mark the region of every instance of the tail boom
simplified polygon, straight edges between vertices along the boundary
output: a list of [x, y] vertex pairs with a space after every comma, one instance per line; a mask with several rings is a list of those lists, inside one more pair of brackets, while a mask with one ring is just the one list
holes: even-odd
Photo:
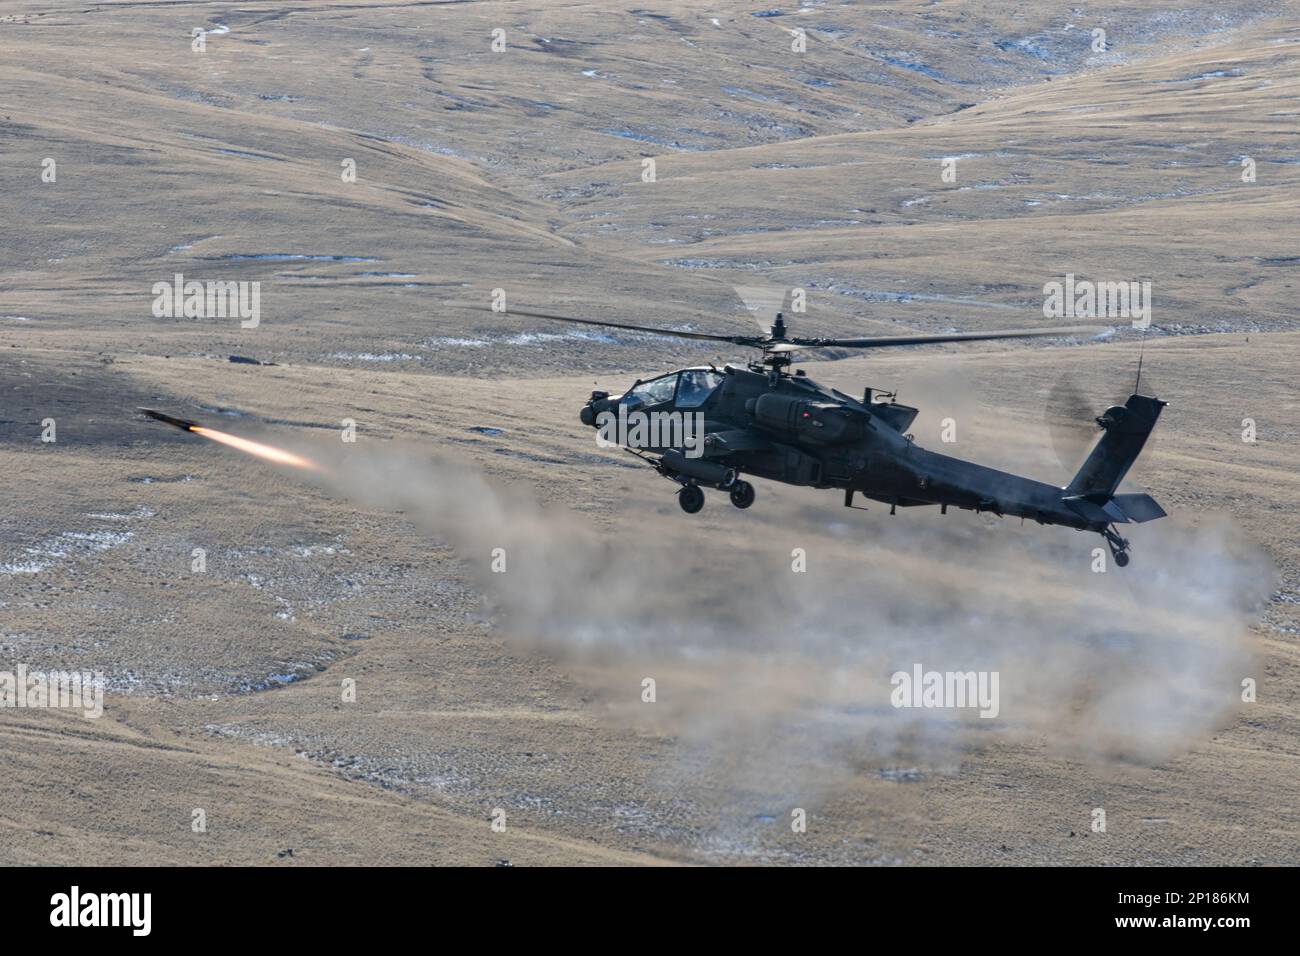
[[1166, 402], [1134, 393], [1123, 406], [1112, 406], [1098, 421], [1106, 431], [1071, 482], [1063, 488], [910, 446], [905, 465], [894, 474], [873, 470], [870, 484], [860, 490], [869, 497], [900, 505], [937, 504], [1018, 517], [1090, 531], [1104, 531], [1114, 525], [1155, 520], [1167, 514], [1149, 494], [1115, 492], [1147, 440]]

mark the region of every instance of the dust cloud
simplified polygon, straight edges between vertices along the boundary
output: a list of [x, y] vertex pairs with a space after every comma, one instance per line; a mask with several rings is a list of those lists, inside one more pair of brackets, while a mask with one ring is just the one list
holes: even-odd
[[[392, 450], [335, 458], [324, 481], [336, 492], [366, 506], [399, 511], [457, 552], [475, 578], [502, 637], [518, 646], [558, 658], [603, 698], [611, 714], [643, 730], [672, 735], [683, 745], [681, 775], [702, 760], [741, 788], [803, 794], [840, 776], [902, 762], [941, 771], [957, 766], [972, 746], [1017, 740], [1080, 758], [1156, 762], [1175, 756], [1227, 723], [1240, 701], [1241, 680], [1255, 675], [1249, 619], [1273, 587], [1269, 561], [1223, 520], [1187, 528], [1169, 520], [1139, 529], [1131, 567], [1093, 573], [1095, 536], [956, 512], [948, 517], [840, 514], [807, 491], [764, 487], [764, 510], [749, 534], [707, 535], [677, 514], [621, 515], [612, 534], [583, 515], [542, 506], [521, 487], [506, 487], [469, 464]], [[901, 709], [890, 705], [890, 676], [920, 664], [926, 671], [998, 671], [1000, 699], [997, 717], [982, 719], [974, 709]], [[656, 706], [641, 701], [643, 678], [656, 680]], [[807, 571], [792, 571], [797, 548], [805, 554]]]

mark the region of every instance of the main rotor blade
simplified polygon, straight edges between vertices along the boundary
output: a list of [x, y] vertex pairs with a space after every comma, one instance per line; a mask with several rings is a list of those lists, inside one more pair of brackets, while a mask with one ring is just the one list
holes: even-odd
[[517, 315], [596, 326], [618, 328], [643, 332], [668, 337], [727, 342], [733, 344], [760, 347], [763, 340], [761, 336], [745, 335], [736, 335], [732, 336], [689, 331], [681, 331], [617, 322], [585, 319], [568, 316], [518, 309], [507, 309], [504, 315]]
[[913, 335], [907, 336], [888, 336], [867, 338], [841, 339], [820, 338], [816, 339], [792, 338], [788, 344], [800, 348], [832, 347], [837, 348], [876, 348], [954, 342], [982, 341], [1081, 334], [1093, 334], [1095, 330], [1083, 328], [1061, 328], [1036, 330]]
[[509, 309], [503, 313], [601, 327], [626, 329], [665, 337], [724, 342], [740, 346], [759, 348], [769, 352], [792, 352], [798, 350], [828, 347], [835, 348], [879, 348], [943, 343], [1073, 335], [1078, 334], [1092, 334], [1094, 330], [1086, 328], [1072, 328], [990, 332], [933, 334], [845, 339], [819, 338], [794, 338], [774, 340], [769, 336], [732, 335], [676, 330], [605, 320], [595, 320], [523, 309]]

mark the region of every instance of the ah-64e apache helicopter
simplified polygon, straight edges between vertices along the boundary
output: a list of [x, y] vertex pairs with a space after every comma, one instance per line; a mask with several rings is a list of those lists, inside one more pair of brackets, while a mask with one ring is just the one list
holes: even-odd
[[605, 413], [678, 412], [704, 416], [703, 455], [692, 459], [679, 447], [651, 446], [627, 448], [682, 488], [677, 494], [683, 511], [694, 514], [704, 506], [703, 486], [727, 491], [734, 506], [747, 509], [755, 499], [754, 487], [740, 476], [751, 475], [792, 485], [843, 489], [845, 506], [852, 507], [855, 494], [896, 507], [932, 505], [1014, 516], [1101, 533], [1119, 566], [1128, 565], [1128, 542], [1115, 529], [1115, 525], [1159, 519], [1167, 514], [1149, 494], [1115, 492], [1142, 449], [1166, 402], [1134, 392], [1123, 406], [1112, 406], [1095, 421], [1105, 431], [1073, 479], [1063, 488], [922, 449], [906, 431], [919, 411], [867, 387], [861, 400], [816, 383], [801, 370], [788, 372], [795, 351], [820, 348], [874, 348], [1061, 335], [1075, 330], [940, 334], [845, 339], [789, 337], [781, 313], [766, 335], [728, 335], [666, 329], [511, 309], [512, 314], [639, 331], [677, 338], [717, 341], [761, 349], [761, 359], [744, 367], [691, 367], [637, 382], [621, 397], [596, 390], [581, 411], [581, 422], [597, 428]]

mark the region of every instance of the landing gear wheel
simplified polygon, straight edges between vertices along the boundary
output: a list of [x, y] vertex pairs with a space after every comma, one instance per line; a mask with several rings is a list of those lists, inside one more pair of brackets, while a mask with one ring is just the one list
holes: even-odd
[[694, 514], [700, 511], [704, 505], [705, 497], [703, 491], [696, 485], [686, 485], [678, 493], [679, 506], [688, 514]]
[[729, 491], [731, 503], [739, 509], [745, 509], [751, 506], [755, 499], [755, 490], [751, 483], [743, 481], [735, 481]]
[[1128, 565], [1130, 558], [1127, 552], [1129, 542], [1120, 536], [1114, 529], [1111, 528], [1101, 532], [1109, 547], [1113, 558], [1117, 566], [1122, 568]]

